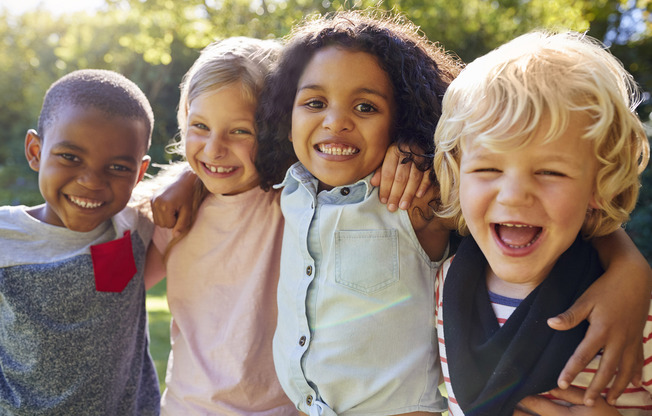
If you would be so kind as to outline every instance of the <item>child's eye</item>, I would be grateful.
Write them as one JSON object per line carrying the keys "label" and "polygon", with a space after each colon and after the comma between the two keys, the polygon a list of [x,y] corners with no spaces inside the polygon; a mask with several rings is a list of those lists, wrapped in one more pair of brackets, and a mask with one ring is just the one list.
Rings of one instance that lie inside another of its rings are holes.
{"label": "child's eye", "polygon": [[557,171],[547,170],[542,170],[538,172],[538,174],[548,176],[554,176],[563,177],[568,176],[563,173]]}
{"label": "child's eye", "polygon": [[314,109],[322,109],[325,107],[325,103],[323,101],[315,99],[314,99],[305,103],[304,105],[309,108]]}
{"label": "child's eye", "polygon": [[471,171],[475,173],[496,172],[500,172],[500,170],[496,168],[476,168]]}
{"label": "child's eye", "polygon": [[129,172],[132,170],[128,167],[123,165],[117,164],[113,164],[108,168],[111,170],[121,172]]}
{"label": "child's eye", "polygon": [[209,130],[208,126],[207,126],[203,123],[194,123],[190,125],[192,126],[191,127],[197,128],[203,130]]}
{"label": "child's eye", "polygon": [[232,131],[232,134],[241,135],[251,135],[253,134],[252,131],[251,131],[247,129],[236,129]]}
{"label": "child's eye", "polygon": [[355,110],[364,113],[368,113],[377,111],[376,107],[373,105],[369,103],[362,103],[355,106]]}
{"label": "child's eye", "polygon": [[66,153],[60,153],[58,156],[70,162],[79,162],[80,160],[77,156],[72,154]]}

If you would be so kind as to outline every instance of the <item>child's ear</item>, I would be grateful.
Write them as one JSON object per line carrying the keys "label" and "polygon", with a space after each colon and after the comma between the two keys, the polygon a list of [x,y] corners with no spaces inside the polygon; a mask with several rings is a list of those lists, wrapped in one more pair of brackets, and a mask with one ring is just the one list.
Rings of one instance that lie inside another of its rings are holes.
{"label": "child's ear", "polygon": [[597,201],[598,195],[597,196],[597,191],[594,189],[590,198],[589,203],[589,208],[592,209],[599,209],[600,207]]}
{"label": "child's ear", "polygon": [[291,143],[292,141],[292,135],[291,130],[288,134],[288,139]]}
{"label": "child's ear", "polygon": [[150,164],[151,158],[149,155],[145,155],[142,160],[141,166],[139,170],[137,183],[141,181],[143,178]]}
{"label": "child's ear", "polygon": [[29,165],[32,170],[38,172],[40,168],[40,164],[42,145],[42,140],[34,129],[28,129],[25,139],[25,155]]}

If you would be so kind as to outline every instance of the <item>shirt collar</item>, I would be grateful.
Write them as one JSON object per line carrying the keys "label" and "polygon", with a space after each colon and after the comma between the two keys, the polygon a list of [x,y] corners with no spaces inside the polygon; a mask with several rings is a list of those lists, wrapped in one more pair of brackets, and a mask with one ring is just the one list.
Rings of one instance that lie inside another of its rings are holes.
{"label": "shirt collar", "polygon": [[[318,186],[318,181],[300,162],[296,162],[287,171],[284,179],[280,184],[274,185],[275,190],[292,184],[301,184],[315,194],[316,194]],[[329,191],[323,191],[319,194],[330,194],[338,198],[351,196],[361,200],[369,197],[375,187],[370,182],[373,172],[367,176],[359,180],[352,184],[335,187]],[[347,198],[349,201],[354,198]]]}

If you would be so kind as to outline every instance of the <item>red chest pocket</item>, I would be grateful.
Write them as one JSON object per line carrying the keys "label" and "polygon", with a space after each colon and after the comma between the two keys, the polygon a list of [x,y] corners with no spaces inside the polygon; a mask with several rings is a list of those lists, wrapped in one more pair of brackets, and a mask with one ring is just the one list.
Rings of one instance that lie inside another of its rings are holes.
{"label": "red chest pocket", "polygon": [[137,271],[133,254],[130,230],[126,230],[123,237],[102,244],[90,246],[95,279],[96,290],[102,292],[122,292],[133,277]]}

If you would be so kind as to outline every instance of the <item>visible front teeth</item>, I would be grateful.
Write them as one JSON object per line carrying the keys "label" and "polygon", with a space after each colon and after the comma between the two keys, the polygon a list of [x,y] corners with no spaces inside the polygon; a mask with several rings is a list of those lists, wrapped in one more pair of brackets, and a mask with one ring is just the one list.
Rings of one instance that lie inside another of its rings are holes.
{"label": "visible front teeth", "polygon": [[95,202],[78,198],[73,196],[69,196],[69,200],[76,205],[81,206],[79,207],[85,208],[92,209],[100,207],[103,203],[104,202],[99,202],[95,201]]}
{"label": "visible front teeth", "polygon": [[352,155],[359,152],[359,150],[353,147],[346,147],[336,146],[324,144],[318,144],[318,148],[320,152],[331,155],[346,155],[344,156]]}
{"label": "visible front teeth", "polygon": [[[513,228],[519,228],[540,229],[530,240],[530,241],[524,244],[511,244],[504,240],[501,234],[499,233],[504,244],[511,248],[519,249],[524,248],[531,246],[535,242],[536,242],[539,237],[541,233],[541,229],[542,228],[524,224],[502,223],[496,225],[500,227]],[[498,232],[498,227],[497,230]]]}
{"label": "visible front teeth", "polygon": [[228,167],[228,168],[220,166],[214,166],[206,164],[204,165],[213,173],[229,173],[235,170],[235,168],[233,167]]}

